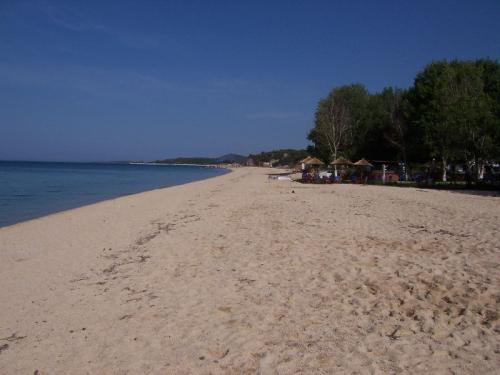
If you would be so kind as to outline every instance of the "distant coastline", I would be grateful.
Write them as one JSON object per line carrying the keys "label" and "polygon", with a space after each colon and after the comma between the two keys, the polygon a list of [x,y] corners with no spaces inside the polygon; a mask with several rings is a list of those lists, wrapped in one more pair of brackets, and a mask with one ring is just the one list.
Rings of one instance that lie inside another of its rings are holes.
{"label": "distant coastline", "polygon": [[150,161],[157,164],[180,165],[186,165],[203,166],[207,165],[236,164],[245,164],[247,160],[247,156],[236,154],[227,154],[219,157],[180,157],[160,160]]}
{"label": "distant coastline", "polygon": [[161,166],[188,166],[193,167],[212,168],[226,168],[221,164],[207,164],[185,163],[171,163],[149,162],[130,162],[127,164],[134,165],[140,165]]}

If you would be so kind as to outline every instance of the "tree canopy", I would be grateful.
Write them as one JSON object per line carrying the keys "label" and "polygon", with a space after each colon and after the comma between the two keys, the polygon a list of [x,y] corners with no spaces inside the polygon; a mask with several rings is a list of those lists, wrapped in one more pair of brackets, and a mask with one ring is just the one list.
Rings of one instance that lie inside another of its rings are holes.
{"label": "tree canopy", "polygon": [[369,159],[422,162],[434,159],[441,160],[446,171],[446,163],[455,162],[466,163],[476,174],[486,161],[500,158],[500,64],[496,61],[483,59],[474,61],[437,61],[431,63],[418,73],[412,86],[408,90],[388,87],[377,93],[371,93],[360,83],[333,88],[327,96],[319,100],[314,117],[314,126],[307,137],[314,144],[308,149],[311,153],[327,162],[341,156],[354,159],[364,157]]}

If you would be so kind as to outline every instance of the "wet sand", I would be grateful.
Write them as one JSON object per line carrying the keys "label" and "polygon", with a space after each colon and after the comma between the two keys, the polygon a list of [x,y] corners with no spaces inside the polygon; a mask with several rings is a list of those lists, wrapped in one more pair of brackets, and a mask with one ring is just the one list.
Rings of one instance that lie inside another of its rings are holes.
{"label": "wet sand", "polygon": [[500,198],[452,192],[373,186],[327,185],[302,185],[287,181],[267,180],[267,169],[243,168],[216,178],[111,200],[0,229],[0,374],[118,374],[316,374],[349,373],[465,374],[494,373],[500,366],[500,233]]}

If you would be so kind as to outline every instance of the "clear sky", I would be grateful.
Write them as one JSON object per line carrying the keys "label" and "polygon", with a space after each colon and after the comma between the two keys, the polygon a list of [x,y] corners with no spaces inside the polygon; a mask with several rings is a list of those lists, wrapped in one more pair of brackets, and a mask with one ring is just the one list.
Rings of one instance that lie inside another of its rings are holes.
{"label": "clear sky", "polygon": [[451,59],[500,58],[500,0],[451,0],[281,1],[89,1],[44,1],[0,0],[0,159],[91,161],[150,159],[180,156],[217,156],[231,152],[246,154],[279,148],[305,148],[307,131],[312,127],[315,105],[333,86],[356,82],[364,83],[371,92],[387,86],[408,87],[419,70],[432,60]]}

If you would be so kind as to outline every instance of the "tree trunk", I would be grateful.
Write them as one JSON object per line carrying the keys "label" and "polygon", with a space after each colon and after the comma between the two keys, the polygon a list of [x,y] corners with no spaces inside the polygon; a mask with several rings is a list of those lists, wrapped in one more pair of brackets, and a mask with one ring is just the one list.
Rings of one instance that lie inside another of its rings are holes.
{"label": "tree trunk", "polygon": [[442,179],[443,182],[447,182],[447,165],[446,160],[443,156],[442,161],[442,166],[443,170]]}
{"label": "tree trunk", "polygon": [[473,161],[474,159],[473,174],[473,178],[475,183],[477,184],[479,180],[483,177],[484,171],[484,163],[480,162],[480,159],[475,156],[474,157]]}
{"label": "tree trunk", "polygon": [[[334,177],[337,177],[338,175],[337,167],[338,166],[334,165]],[[336,160],[337,156],[337,150],[336,147],[334,152],[333,159],[334,160]]]}
{"label": "tree trunk", "polygon": [[471,184],[474,173],[473,172],[473,163],[471,160],[470,161],[466,155],[466,174],[465,179],[466,177],[466,182],[467,186],[470,186]]}
{"label": "tree trunk", "polygon": [[483,179],[484,175],[484,164],[483,162],[479,163],[478,161],[478,179],[481,180]]}
{"label": "tree trunk", "polygon": [[404,167],[404,181],[408,181],[408,166],[407,161],[406,152],[405,148],[402,148],[402,152]]}

